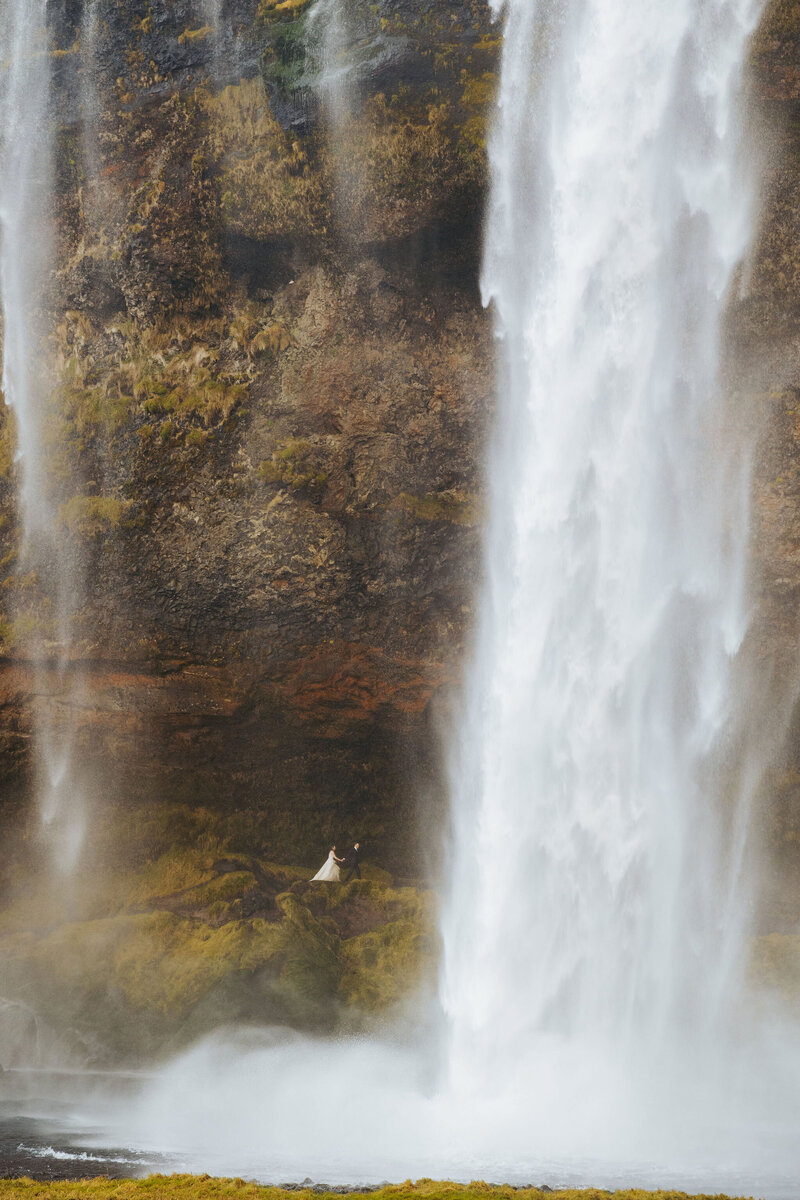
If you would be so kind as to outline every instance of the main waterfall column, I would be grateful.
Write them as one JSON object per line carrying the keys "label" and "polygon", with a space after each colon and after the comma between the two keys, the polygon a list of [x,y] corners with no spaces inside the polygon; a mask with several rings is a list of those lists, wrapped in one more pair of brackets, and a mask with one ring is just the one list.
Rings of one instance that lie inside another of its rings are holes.
{"label": "main waterfall column", "polygon": [[628,0],[508,1],[498,116],[491,141],[492,184],[483,275],[483,299],[494,308],[499,349],[499,419],[490,460],[490,514],[478,632],[452,757],[452,881],[443,918],[442,998],[451,1028],[450,1071],[460,1089],[491,1092],[495,1084],[532,1093],[594,1060],[644,1076],[653,1062],[712,1051],[720,1043],[743,914],[727,905],[729,857],[722,826],[736,824],[717,785],[733,730],[741,737],[731,671],[746,628],[748,469],[725,436],[726,412],[718,381],[720,322],[731,279],[750,238],[752,191],[739,169],[742,66],[757,7],[745,0],[629,4]]}

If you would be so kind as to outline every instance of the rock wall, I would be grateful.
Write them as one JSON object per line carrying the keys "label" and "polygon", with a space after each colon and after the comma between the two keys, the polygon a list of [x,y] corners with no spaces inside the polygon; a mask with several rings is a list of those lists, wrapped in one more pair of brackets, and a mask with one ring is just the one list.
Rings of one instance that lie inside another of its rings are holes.
{"label": "rock wall", "polygon": [[[201,3],[64,2],[51,6],[57,112],[57,259],[49,304],[54,387],[50,483],[84,586],[72,618],[71,671],[82,676],[79,741],[97,779],[94,830],[114,827],[108,809],[203,808],[215,811],[233,850],[258,848],[281,861],[314,861],[333,836],[363,836],[377,861],[404,872],[419,871],[416,806],[434,811],[440,784],[432,701],[457,675],[476,573],[481,460],[492,391],[491,331],[477,292],[486,121],[499,39],[482,2],[356,4],[351,47],[353,110],[332,145],[321,120],[307,30],[309,3],[236,0],[223,5],[219,29],[208,25]],[[57,725],[67,688],[55,667],[43,681],[31,669],[32,643],[59,641],[43,582],[17,570],[11,426],[6,416],[3,465],[2,773],[7,812],[30,789],[30,713],[34,705]]]}

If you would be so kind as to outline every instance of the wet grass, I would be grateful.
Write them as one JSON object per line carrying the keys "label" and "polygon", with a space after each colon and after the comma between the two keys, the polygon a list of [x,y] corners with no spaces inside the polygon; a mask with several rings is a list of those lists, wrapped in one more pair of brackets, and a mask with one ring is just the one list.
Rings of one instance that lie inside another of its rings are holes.
{"label": "wet grass", "polygon": [[[287,1190],[248,1183],[240,1178],[229,1179],[182,1175],[155,1175],[144,1179],[116,1181],[105,1178],[75,1182],[40,1182],[27,1179],[0,1180],[0,1200],[33,1200],[40,1197],[49,1200],[185,1200],[216,1200],[235,1196],[239,1200],[317,1200],[321,1197],[342,1197],[342,1192],[324,1192],[308,1189]],[[561,1191],[541,1190],[535,1187],[516,1189],[506,1185],[492,1185],[481,1182],[465,1185],[427,1180],[381,1187],[369,1193],[371,1200],[486,1200],[490,1196],[499,1200],[606,1200],[649,1200],[728,1200],[720,1194],[689,1197],[684,1192],[628,1190],[610,1191],[591,1188]],[[345,1199],[363,1200],[364,1192],[347,1193]]]}

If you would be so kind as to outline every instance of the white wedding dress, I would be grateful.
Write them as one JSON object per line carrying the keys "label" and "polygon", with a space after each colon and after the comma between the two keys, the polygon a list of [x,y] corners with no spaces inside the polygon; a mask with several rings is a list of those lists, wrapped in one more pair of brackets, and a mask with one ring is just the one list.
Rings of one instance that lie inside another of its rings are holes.
{"label": "white wedding dress", "polygon": [[312,881],[340,881],[341,875],[339,866],[335,859],[333,850],[331,850],[326,861],[320,870],[313,877]]}

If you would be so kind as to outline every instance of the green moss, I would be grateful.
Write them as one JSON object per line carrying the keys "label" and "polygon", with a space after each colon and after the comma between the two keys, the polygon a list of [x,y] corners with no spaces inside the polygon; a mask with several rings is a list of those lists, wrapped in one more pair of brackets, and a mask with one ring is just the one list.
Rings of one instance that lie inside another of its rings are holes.
{"label": "green moss", "polygon": [[118,528],[129,506],[129,502],[112,497],[92,496],[75,496],[61,505],[59,511],[59,519],[73,534],[85,537],[92,537],[107,533]]}
{"label": "green moss", "polygon": [[[115,861],[104,850],[89,872],[78,906],[67,913],[55,906],[52,894],[37,895],[22,876],[14,902],[5,904],[0,925],[0,964],[6,996],[33,1001],[47,1022],[75,1030],[90,1026],[98,1038],[109,1028],[110,1058],[131,1052],[139,1060],[153,1055],[164,1041],[194,1037],[248,1004],[264,1018],[302,1027],[334,1028],[343,1003],[368,1014],[399,1003],[428,974],[432,934],[430,898],[414,889],[366,881],[330,887],[309,883],[310,868],[284,866],[229,852],[221,842],[212,815],[175,807],[163,814],[155,810],[127,815],[141,840],[157,848],[162,839],[173,839],[165,850],[131,867],[138,843],[127,835],[124,813],[99,815],[94,832],[98,846],[112,834],[126,852]],[[129,1047],[127,1038],[141,1039]]]}
{"label": "green moss", "polygon": [[7,479],[13,475],[16,447],[16,427],[14,411],[6,407],[4,400],[0,405],[0,478]]}
{"label": "green moss", "polygon": [[344,1002],[366,1012],[382,1011],[392,1007],[408,997],[425,975],[433,977],[435,940],[432,935],[421,933],[417,925],[410,921],[399,921],[383,928],[348,940],[342,947],[342,976],[340,994]]}
{"label": "green moss", "polygon": [[271,459],[263,461],[258,466],[258,476],[265,483],[289,488],[292,491],[323,489],[327,481],[327,473],[320,470],[315,458],[314,448],[307,442],[300,439],[289,439],[274,451]]}
{"label": "green moss", "polygon": [[115,888],[117,895],[125,906],[146,904],[155,905],[164,898],[179,892],[199,889],[214,878],[213,862],[214,855],[203,849],[189,847],[182,850],[172,848],[126,879],[117,877]]}
{"label": "green moss", "polygon": [[299,90],[305,72],[307,60],[307,25],[304,12],[308,5],[307,0],[286,0],[280,5],[272,4],[267,7],[263,1],[259,12],[269,13],[261,17],[262,22],[279,20],[288,22],[280,25],[280,30],[265,53],[264,60],[264,77],[266,82],[276,87],[281,96],[288,97]]}
{"label": "green moss", "polygon": [[179,1013],[187,1012],[216,985],[234,972],[252,972],[268,964],[284,946],[284,933],[280,927],[262,920],[234,921],[215,928],[167,912],[149,914],[139,920],[116,949],[114,955],[114,977],[116,984],[134,1007]]}
{"label": "green moss", "polygon": [[334,999],[340,982],[342,970],[339,958],[339,941],[291,892],[277,896],[276,903],[286,919],[285,923],[284,948],[287,956],[280,976],[296,993],[307,1001],[316,1002]]}
{"label": "green moss", "polygon": [[477,524],[480,518],[477,498],[473,495],[449,491],[437,493],[429,493],[419,496],[403,492],[393,499],[391,506],[404,511],[423,521],[443,521],[458,525],[471,526]]}
{"label": "green moss", "polygon": [[4,622],[5,631],[3,641],[9,649],[23,647],[35,639],[38,640],[48,636],[51,632],[51,622],[32,612],[22,612]]}
{"label": "green moss", "polygon": [[431,982],[435,976],[438,946],[434,923],[432,896],[413,888],[399,888],[363,881],[343,888],[331,889],[329,907],[333,919],[344,932],[353,928],[359,930],[342,941],[340,955],[342,970],[339,994],[345,1004],[361,1011],[372,1013],[392,1008],[414,994],[423,983]]}

